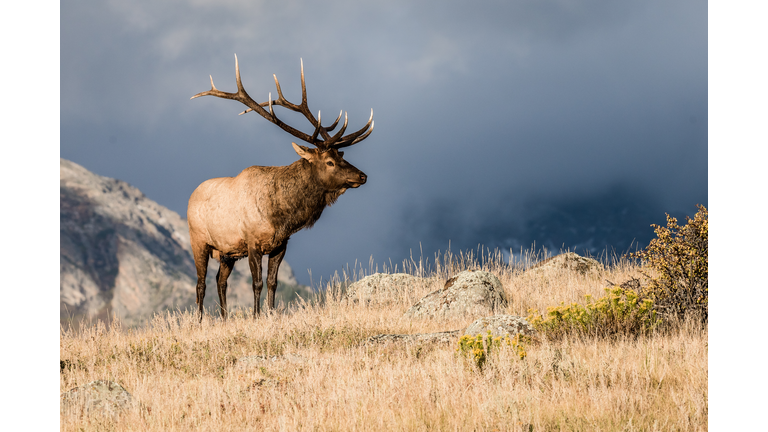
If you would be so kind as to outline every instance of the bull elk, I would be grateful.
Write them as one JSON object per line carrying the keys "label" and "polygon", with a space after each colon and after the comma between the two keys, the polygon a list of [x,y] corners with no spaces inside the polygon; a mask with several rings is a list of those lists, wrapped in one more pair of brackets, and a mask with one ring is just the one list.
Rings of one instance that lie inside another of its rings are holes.
{"label": "bull elk", "polygon": [[[289,103],[283,96],[279,82],[274,75],[278,98],[273,102],[271,92],[267,102],[258,103],[251,98],[242,85],[236,54],[235,65],[237,93],[228,93],[216,89],[211,76],[211,90],[196,94],[191,99],[209,95],[241,102],[248,108],[240,114],[254,111],[290,134],[314,146],[310,148],[292,143],[293,148],[301,158],[288,166],[250,166],[236,176],[210,179],[199,185],[189,199],[187,215],[192,249],[197,273],[196,300],[202,321],[208,262],[211,256],[221,262],[216,278],[222,319],[227,319],[227,304],[226,300],[227,280],[237,259],[247,257],[253,279],[254,304],[253,317],[260,315],[260,298],[263,285],[262,276],[262,256],[268,254],[266,310],[274,309],[278,269],[284,256],[290,236],[302,229],[311,227],[320,217],[325,207],[331,205],[349,188],[357,188],[368,180],[365,174],[343,159],[343,153],[339,149],[356,144],[368,137],[373,129],[373,109],[367,124],[357,131],[344,136],[348,124],[346,115],[339,131],[331,135],[341,119],[341,115],[329,126],[322,126],[320,111],[316,120],[308,107],[303,65],[301,61],[301,80],[302,100],[300,104]],[[289,126],[276,116],[272,106],[280,106],[303,115],[312,126],[313,132],[308,134]]]}

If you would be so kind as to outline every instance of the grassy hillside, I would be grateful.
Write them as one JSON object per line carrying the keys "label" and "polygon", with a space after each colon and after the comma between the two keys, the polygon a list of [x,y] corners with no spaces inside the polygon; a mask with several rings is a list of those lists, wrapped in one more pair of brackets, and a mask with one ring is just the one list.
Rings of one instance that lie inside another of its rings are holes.
{"label": "grassy hillside", "polygon": [[[462,329],[474,319],[420,320],[403,318],[403,312],[424,295],[440,287],[454,273],[471,268],[487,270],[498,276],[510,301],[506,313],[527,316],[529,309],[543,310],[560,303],[582,302],[585,295],[602,296],[608,280],[618,283],[634,277],[643,279],[642,269],[627,261],[615,260],[604,275],[586,277],[565,271],[548,274],[525,274],[520,266],[504,264],[499,257],[447,256],[428,267],[406,262],[405,271],[418,276],[436,276],[434,282],[418,289],[414,296],[388,306],[349,304],[343,301],[339,283],[331,283],[323,301],[300,302],[283,312],[251,320],[247,311],[235,311],[228,322],[220,321],[216,312],[199,324],[192,314],[178,312],[158,316],[144,329],[122,329],[119,324],[93,326],[78,332],[61,330],[61,392],[97,379],[115,380],[124,386],[146,409],[126,413],[119,421],[61,415],[61,430],[279,430],[575,430],[707,430],[708,368],[707,327],[692,321],[644,336],[603,338],[592,336],[575,336],[530,343],[522,360],[516,350],[499,348],[481,369],[458,351],[458,340],[448,345],[368,344],[365,339],[381,333],[418,333]],[[249,367],[238,358],[256,355],[279,358]]]}

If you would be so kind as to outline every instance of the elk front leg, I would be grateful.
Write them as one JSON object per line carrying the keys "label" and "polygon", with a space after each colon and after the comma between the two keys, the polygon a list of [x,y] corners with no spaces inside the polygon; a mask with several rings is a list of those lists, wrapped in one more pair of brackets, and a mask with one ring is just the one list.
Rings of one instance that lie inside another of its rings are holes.
{"label": "elk front leg", "polygon": [[192,247],[193,249],[193,258],[195,263],[197,276],[196,295],[196,302],[198,306],[198,310],[199,322],[202,322],[203,310],[203,303],[205,295],[207,270],[210,253],[210,247],[206,245],[201,246],[193,243]]}
{"label": "elk front leg", "polygon": [[230,275],[235,263],[234,259],[229,258],[222,256],[220,259],[220,263],[219,270],[217,274],[217,285],[220,304],[221,316],[223,320],[226,320],[228,315],[227,310],[226,294],[227,288],[227,280]]}
{"label": "elk front leg", "polygon": [[277,285],[277,281],[278,269],[282,261],[285,254],[288,240],[286,239],[284,242],[269,254],[267,282],[268,291],[266,301],[265,309],[275,309],[275,296]]}
{"label": "elk front leg", "polygon": [[253,280],[252,284],[254,295],[254,303],[253,318],[255,319],[260,313],[260,298],[263,285],[262,270],[262,258],[263,254],[260,249],[254,248],[249,249],[248,256],[248,260]]}

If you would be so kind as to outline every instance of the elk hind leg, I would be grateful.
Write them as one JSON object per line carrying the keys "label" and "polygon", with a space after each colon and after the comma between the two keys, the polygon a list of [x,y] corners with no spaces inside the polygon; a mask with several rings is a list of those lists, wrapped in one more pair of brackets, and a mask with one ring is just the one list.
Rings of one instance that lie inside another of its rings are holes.
{"label": "elk hind leg", "polygon": [[217,275],[217,286],[220,303],[221,316],[223,320],[226,320],[228,315],[227,310],[226,292],[227,290],[227,280],[233,269],[236,260],[225,256],[221,256],[219,269]]}

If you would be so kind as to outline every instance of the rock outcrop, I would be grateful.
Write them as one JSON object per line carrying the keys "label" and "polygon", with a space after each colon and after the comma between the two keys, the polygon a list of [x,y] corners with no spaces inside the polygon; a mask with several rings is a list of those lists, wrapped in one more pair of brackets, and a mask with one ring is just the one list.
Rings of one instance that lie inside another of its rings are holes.
{"label": "rock outcrop", "polygon": [[428,280],[403,273],[391,274],[375,273],[364,278],[348,286],[346,292],[346,298],[351,301],[378,304],[385,304],[411,297],[417,288],[429,282]]}
{"label": "rock outcrop", "polygon": [[[136,188],[122,181],[97,175],[72,162],[60,159],[60,320],[65,324],[71,320],[76,322],[90,317],[104,319],[116,314],[126,326],[139,325],[156,312],[187,308],[194,305],[196,277],[186,220],[174,212],[149,199]],[[250,274],[247,262],[240,261],[229,278],[228,306],[253,307],[253,297]],[[278,276],[278,300],[281,294],[302,292],[304,296],[310,295],[307,287],[299,287],[289,265],[283,261]],[[218,301],[215,284],[218,262],[211,260],[207,281],[208,287],[205,304],[214,308]]]}
{"label": "rock outcrop", "polygon": [[599,262],[591,258],[584,257],[572,252],[567,252],[544,260],[532,266],[524,272],[527,274],[536,274],[545,275],[554,272],[567,271],[576,273],[583,276],[597,276],[606,270],[604,266]]}
{"label": "rock outcrop", "polygon": [[138,408],[140,405],[126,389],[116,382],[104,380],[97,380],[80,387],[74,388],[60,395],[60,414],[75,416],[90,416],[95,415],[107,417],[116,420],[119,415],[127,410]]}
{"label": "rock outcrop", "polygon": [[501,282],[495,275],[484,271],[464,271],[446,281],[444,287],[427,295],[406,311],[404,316],[416,318],[443,318],[465,316],[485,316],[493,314],[498,310],[504,310],[508,304]]}
{"label": "rock outcrop", "polygon": [[431,333],[405,334],[383,334],[372,336],[367,339],[366,343],[395,343],[418,344],[436,343],[443,344],[449,344],[455,341],[460,334],[462,330],[456,330],[452,331],[447,331]]}
{"label": "rock outcrop", "polygon": [[478,335],[486,336],[489,330],[493,338],[509,336],[511,338],[518,334],[531,337],[536,335],[536,330],[522,317],[511,315],[496,315],[478,319],[471,324],[463,331],[463,335],[474,337]]}

